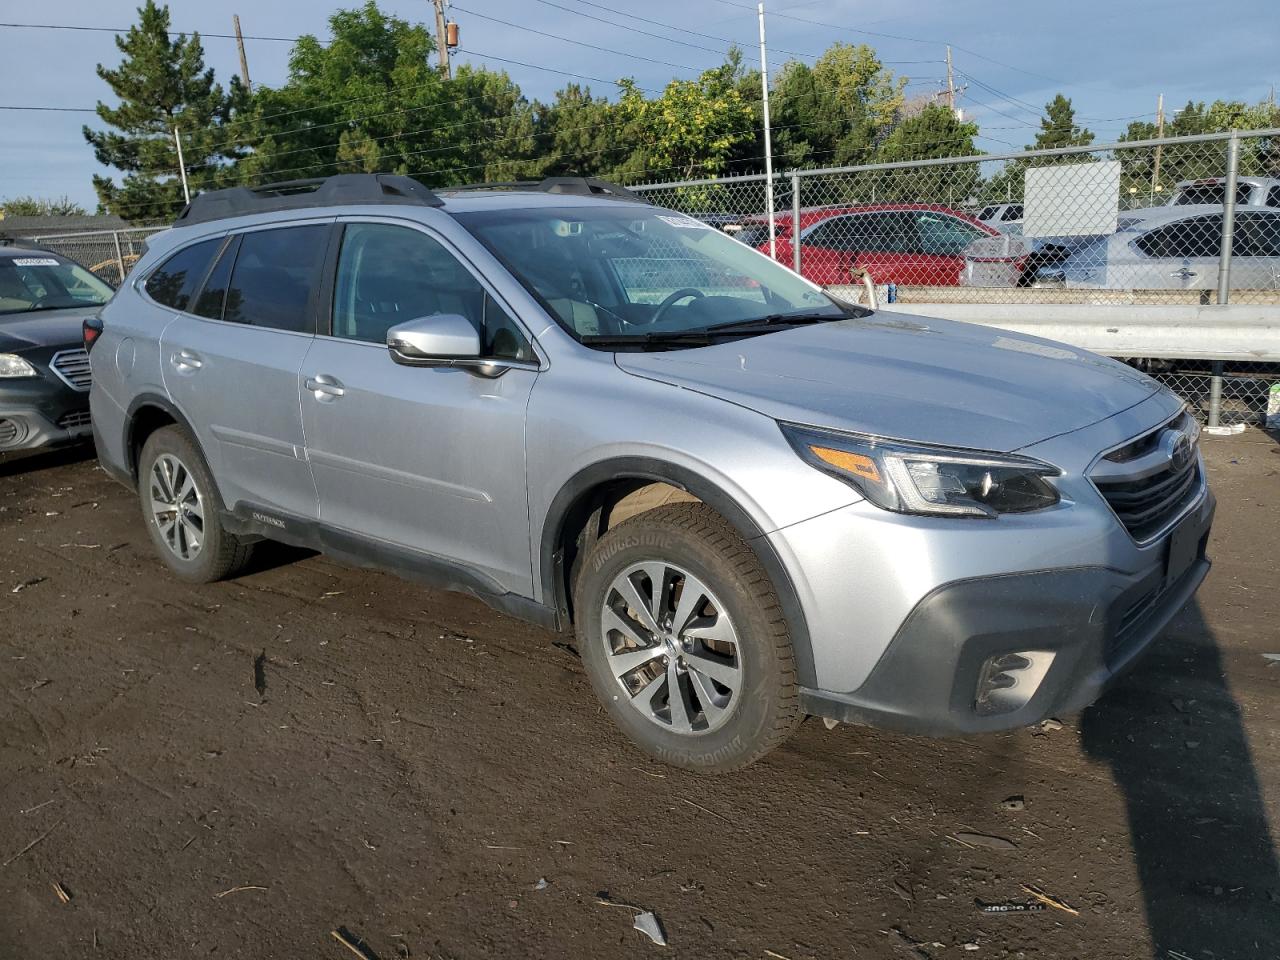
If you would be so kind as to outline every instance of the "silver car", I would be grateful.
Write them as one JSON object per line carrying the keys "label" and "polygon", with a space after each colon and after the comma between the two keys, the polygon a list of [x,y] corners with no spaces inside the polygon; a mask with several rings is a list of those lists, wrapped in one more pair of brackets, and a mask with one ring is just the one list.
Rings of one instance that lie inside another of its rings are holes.
{"label": "silver car", "polygon": [[875,313],[837,301],[791,271],[697,220],[649,205],[606,183],[572,178],[492,189],[431,191],[405,177],[350,175],[279,187],[201,195],[150,249],[107,308],[91,354],[93,421],[103,468],[138,492],[143,520],[163,562],[177,577],[203,583],[235,574],[264,537],[293,543],[472,594],[501,610],[557,630],[572,630],[595,689],[612,719],[642,748],[671,763],[709,772],[743,767],[781,743],[807,715],[940,735],[1009,729],[1088,704],[1147,647],[1203,581],[1214,500],[1206,485],[1195,423],[1168,389],[1120,363],[1040,339],[952,322]]}
{"label": "silver car", "polygon": [[[1213,290],[1218,286],[1223,217],[1222,206],[1210,204],[1159,207],[1121,214],[1117,232],[1106,236],[1039,239],[1030,257],[1017,261],[1028,278],[1027,285],[1134,290]],[[1236,213],[1230,280],[1231,289],[1280,290],[1280,210],[1239,208]],[[1017,252],[1003,251],[987,260],[1003,257],[1014,264]]]}

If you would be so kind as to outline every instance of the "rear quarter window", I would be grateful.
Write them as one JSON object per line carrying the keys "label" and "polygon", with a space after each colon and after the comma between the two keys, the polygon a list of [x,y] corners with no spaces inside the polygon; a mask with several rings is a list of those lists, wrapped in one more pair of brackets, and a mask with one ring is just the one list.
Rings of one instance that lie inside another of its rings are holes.
{"label": "rear quarter window", "polygon": [[182,249],[172,255],[151,273],[145,284],[145,290],[152,299],[161,305],[178,310],[187,310],[191,303],[192,297],[205,276],[222,243],[222,238],[215,238],[197,243]]}

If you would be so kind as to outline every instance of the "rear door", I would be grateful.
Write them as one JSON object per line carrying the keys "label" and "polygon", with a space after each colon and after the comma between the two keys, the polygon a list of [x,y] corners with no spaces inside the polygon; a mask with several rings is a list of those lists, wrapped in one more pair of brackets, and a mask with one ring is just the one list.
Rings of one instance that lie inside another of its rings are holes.
{"label": "rear door", "polygon": [[185,311],[165,329],[161,345],[165,384],[172,400],[194,426],[227,508],[240,506],[286,524],[290,518],[314,521],[318,514],[316,493],[306,456],[299,402],[299,372],[315,332],[318,291],[333,220],[298,222],[245,232],[230,238],[199,293]]}
{"label": "rear door", "polygon": [[977,226],[940,211],[918,210],[886,213],[885,249],[872,260],[868,259],[867,267],[878,282],[892,282],[902,285],[949,286],[958,284],[964,267],[963,251],[973,240],[990,235]]}

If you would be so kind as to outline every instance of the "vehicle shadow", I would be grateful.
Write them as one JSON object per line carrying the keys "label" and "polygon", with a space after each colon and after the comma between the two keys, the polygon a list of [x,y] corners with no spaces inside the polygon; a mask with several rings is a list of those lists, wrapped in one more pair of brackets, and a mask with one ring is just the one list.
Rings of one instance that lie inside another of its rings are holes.
{"label": "vehicle shadow", "polygon": [[96,452],[92,443],[85,442],[49,450],[23,451],[8,453],[0,453],[0,477],[9,477],[81,462],[95,457]]}
{"label": "vehicle shadow", "polygon": [[1280,955],[1280,867],[1239,706],[1225,677],[1219,646],[1195,602],[1175,620],[1135,671],[1081,717],[1082,743],[1092,757],[1108,762],[1126,803],[1132,846],[1155,958],[1250,958]]}

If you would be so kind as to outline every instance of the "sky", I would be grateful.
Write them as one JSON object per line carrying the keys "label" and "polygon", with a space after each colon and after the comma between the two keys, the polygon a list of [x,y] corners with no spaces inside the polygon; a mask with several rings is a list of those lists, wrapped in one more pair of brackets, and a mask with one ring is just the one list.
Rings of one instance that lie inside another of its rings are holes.
{"label": "sky", "polygon": [[[1256,103],[1280,80],[1274,0],[1234,0],[1227,9],[1170,0],[1074,0],[1070,3],[915,0],[873,5],[865,0],[766,0],[770,74],[789,58],[784,49],[811,61],[835,40],[870,43],[895,73],[910,78],[909,93],[935,92],[943,87],[945,44],[952,44],[957,83],[966,87],[958,103],[985,130],[979,146],[991,153],[1020,148],[1033,140],[1041,105],[1060,91],[1073,99],[1078,119],[1104,142],[1113,140],[1133,118],[1153,120],[1160,92],[1169,111],[1191,100],[1237,99]],[[507,70],[528,97],[546,99],[572,78],[554,70],[600,78],[633,77],[643,87],[658,89],[674,77],[690,77],[722,61],[717,42],[683,32],[692,31],[737,41],[751,63],[758,63],[757,17],[746,0],[494,0],[457,0],[449,15],[461,25],[461,61]],[[131,0],[59,0],[41,5],[4,0],[0,5],[0,80],[0,106],[91,108],[111,93],[94,71],[97,63],[116,64],[120,56],[109,33],[20,28],[15,23],[126,28],[137,19]],[[103,171],[80,133],[82,124],[98,122],[91,113],[0,110],[0,196],[67,196],[92,210],[96,204],[90,177]],[[327,36],[327,17],[338,6],[319,0],[270,0],[252,5],[236,0],[176,0],[170,4],[174,29],[202,32],[207,61],[223,84],[239,70],[234,41],[207,35],[229,33],[236,12],[246,35],[264,37]],[[285,80],[290,43],[246,40],[251,79],[274,87]],[[380,0],[383,9],[409,20],[433,23],[431,0]],[[653,23],[640,22],[604,8],[635,13]],[[531,67],[502,63],[496,57],[519,60]],[[610,92],[606,84],[591,84],[596,93]]]}

